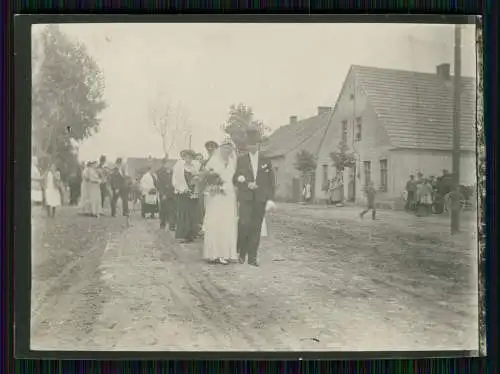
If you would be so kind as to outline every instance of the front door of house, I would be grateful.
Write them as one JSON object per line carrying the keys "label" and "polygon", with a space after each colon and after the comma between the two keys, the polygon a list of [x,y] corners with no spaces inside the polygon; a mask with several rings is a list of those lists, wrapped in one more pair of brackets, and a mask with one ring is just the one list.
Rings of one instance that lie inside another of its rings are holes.
{"label": "front door of house", "polygon": [[311,198],[314,202],[315,198],[315,183],[316,181],[315,172],[313,172],[310,177],[311,191]]}

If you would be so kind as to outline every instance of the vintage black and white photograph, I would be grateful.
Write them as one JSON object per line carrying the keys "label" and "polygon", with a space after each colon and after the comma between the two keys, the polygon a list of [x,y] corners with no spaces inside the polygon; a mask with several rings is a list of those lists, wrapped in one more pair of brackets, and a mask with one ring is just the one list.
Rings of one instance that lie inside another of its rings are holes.
{"label": "vintage black and white photograph", "polygon": [[341,23],[69,23],[32,25],[32,128],[31,195],[32,249],[30,346],[32,350],[76,351],[479,351],[477,174],[476,137],[476,25]]}

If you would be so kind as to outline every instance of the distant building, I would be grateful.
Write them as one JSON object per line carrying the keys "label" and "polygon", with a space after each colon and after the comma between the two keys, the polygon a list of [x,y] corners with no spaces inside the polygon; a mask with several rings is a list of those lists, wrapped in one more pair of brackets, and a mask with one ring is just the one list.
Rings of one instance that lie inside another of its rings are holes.
{"label": "distant building", "polygon": [[[305,149],[316,157],[320,149],[321,141],[325,134],[328,127],[332,109],[331,107],[318,107],[318,111],[316,115],[299,121],[296,116],[291,116],[289,124],[281,127],[272,134],[262,146],[262,154],[270,158],[274,169],[276,188],[276,198],[280,200],[291,201],[300,201],[304,182],[300,172],[295,166],[297,154]],[[314,183],[315,179],[314,174],[311,176],[312,188],[314,194]]]}
{"label": "distant building", "polygon": [[[363,188],[371,178],[379,190],[379,201],[392,205],[400,201],[409,175],[420,171],[426,176],[439,176],[444,168],[452,171],[453,106],[453,78],[450,74],[450,64],[443,64],[438,66],[435,74],[358,66],[352,66],[348,73],[334,109],[331,124],[324,135],[318,156],[318,164],[316,172],[315,194],[317,199],[326,199],[327,195],[322,187],[337,174],[330,156],[343,138],[357,159],[356,165],[342,172],[346,200],[364,202]],[[475,184],[476,157],[475,108],[475,78],[462,76],[461,117],[461,161],[460,178],[463,185]]]}

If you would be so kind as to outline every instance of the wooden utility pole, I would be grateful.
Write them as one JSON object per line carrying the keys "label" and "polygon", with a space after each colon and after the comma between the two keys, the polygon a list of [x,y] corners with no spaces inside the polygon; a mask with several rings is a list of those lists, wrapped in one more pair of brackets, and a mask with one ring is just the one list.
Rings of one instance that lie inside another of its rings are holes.
{"label": "wooden utility pole", "polygon": [[460,196],[459,192],[460,178],[460,156],[461,158],[460,145],[461,140],[460,138],[461,128],[460,124],[461,114],[461,25],[455,25],[454,62],[454,86],[453,137],[452,170],[453,174],[453,188],[451,202],[451,233],[454,234],[460,232]]}
{"label": "wooden utility pole", "polygon": [[189,147],[187,148],[191,149],[192,143],[192,135],[189,135]]}

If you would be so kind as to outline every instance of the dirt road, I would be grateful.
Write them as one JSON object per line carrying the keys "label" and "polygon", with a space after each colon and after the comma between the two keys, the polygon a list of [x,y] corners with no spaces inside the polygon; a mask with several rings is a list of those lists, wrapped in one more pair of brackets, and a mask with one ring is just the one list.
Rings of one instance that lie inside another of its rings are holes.
{"label": "dirt road", "polygon": [[[34,301],[36,313],[32,325],[32,349],[73,350],[372,350],[476,350],[478,345],[476,240],[469,232],[453,238],[448,235],[448,221],[437,217],[419,218],[393,211],[381,211],[377,221],[359,219],[355,208],[330,209],[316,206],[281,205],[279,211],[269,218],[270,236],[261,242],[259,268],[238,264],[225,266],[209,265],[200,260],[201,243],[176,244],[169,232],[159,230],[157,221],[132,218],[132,227],[126,227],[121,219],[103,218],[90,224],[86,217],[76,217],[74,211],[68,209],[53,221],[43,223],[46,238],[50,238],[56,227],[91,227],[87,233],[67,233],[82,244],[69,252],[64,266],[51,259],[34,261]],[[45,248],[34,245],[35,259]],[[36,228],[35,224],[35,239],[43,236]],[[45,268],[47,261],[52,264],[50,272]]]}

